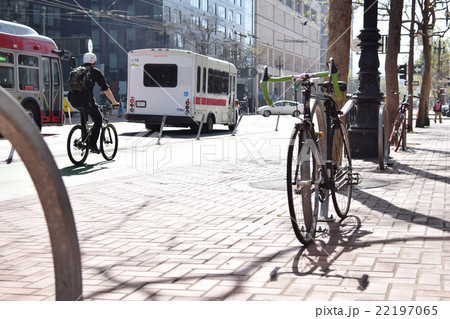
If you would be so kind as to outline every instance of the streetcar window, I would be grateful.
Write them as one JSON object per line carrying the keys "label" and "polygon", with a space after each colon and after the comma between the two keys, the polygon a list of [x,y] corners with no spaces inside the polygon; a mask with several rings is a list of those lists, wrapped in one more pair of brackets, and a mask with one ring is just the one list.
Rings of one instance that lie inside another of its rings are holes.
{"label": "streetcar window", "polygon": [[34,56],[20,54],[18,57],[19,65],[19,89],[27,91],[39,91],[39,61],[38,57]]}

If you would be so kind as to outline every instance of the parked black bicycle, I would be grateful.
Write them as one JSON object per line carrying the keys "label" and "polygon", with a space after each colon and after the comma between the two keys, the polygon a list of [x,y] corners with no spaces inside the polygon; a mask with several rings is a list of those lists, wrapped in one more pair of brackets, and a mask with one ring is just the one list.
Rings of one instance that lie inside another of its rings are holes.
{"label": "parked black bicycle", "polygon": [[[67,150],[69,158],[74,165],[82,165],[87,159],[89,152],[89,144],[92,128],[92,124],[87,124],[86,131],[88,132],[86,136],[83,136],[82,125],[78,124],[73,127],[68,135],[67,146]],[[116,156],[118,148],[118,135],[115,127],[111,124],[109,122],[106,114],[108,109],[107,105],[101,105],[99,108],[101,112],[103,121],[100,136],[100,151],[104,158],[108,161],[112,160]]]}

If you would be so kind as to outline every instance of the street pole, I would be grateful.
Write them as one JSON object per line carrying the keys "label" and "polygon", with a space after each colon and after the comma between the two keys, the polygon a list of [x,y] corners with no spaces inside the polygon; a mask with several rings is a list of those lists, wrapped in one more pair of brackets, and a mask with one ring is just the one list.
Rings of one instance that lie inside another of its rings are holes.
{"label": "street pole", "polygon": [[349,130],[349,138],[351,146],[351,155],[355,158],[374,158],[378,156],[377,148],[378,130],[378,114],[381,103],[384,98],[384,94],[380,90],[380,73],[378,70],[380,64],[378,56],[379,41],[381,38],[377,25],[378,0],[364,0],[364,25],[363,29],[358,37],[360,40],[361,54],[359,62],[360,70],[358,74],[360,83],[357,91],[353,96],[357,109],[356,118]]}
{"label": "street pole", "polygon": [[[279,56],[278,62],[276,66],[278,68],[279,72],[279,76],[281,77],[281,70],[283,67],[283,61],[281,60],[281,56]],[[280,81],[279,86],[279,90],[278,99],[280,99],[281,98],[282,84]]]}
{"label": "street pole", "polygon": [[412,1],[411,17],[410,32],[410,36],[409,34],[410,40],[409,56],[408,65],[408,102],[410,106],[408,110],[408,121],[407,132],[411,132],[413,125],[413,88],[412,83],[414,71],[413,72],[414,64],[414,42],[415,10],[415,1]]}

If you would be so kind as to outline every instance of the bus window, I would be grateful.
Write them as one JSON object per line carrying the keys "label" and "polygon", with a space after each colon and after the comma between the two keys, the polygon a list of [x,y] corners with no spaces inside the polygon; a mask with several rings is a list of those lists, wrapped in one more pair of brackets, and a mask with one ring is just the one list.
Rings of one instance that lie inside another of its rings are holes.
{"label": "bus window", "polygon": [[143,83],[145,87],[177,87],[177,82],[178,68],[176,64],[146,64],[144,67],[144,76]]}
{"label": "bus window", "polygon": [[19,89],[27,91],[39,91],[39,71],[38,58],[34,56],[24,55],[19,55]]}
{"label": "bus window", "polygon": [[229,73],[224,71],[209,69],[208,72],[208,93],[215,94],[228,94],[229,80]]}
{"label": "bus window", "polygon": [[38,61],[38,57],[26,55],[24,55],[20,54],[18,60],[18,64],[21,66],[39,67]]}
{"label": "bus window", "polygon": [[199,65],[197,68],[197,90],[196,90],[198,94],[200,92],[201,82],[201,68]]}
{"label": "bus window", "polygon": [[203,78],[202,89],[202,93],[206,93],[206,89],[207,77],[206,69],[204,66],[203,71]]}
{"label": "bus window", "polygon": [[14,63],[14,57],[13,53],[5,52],[0,52],[0,85],[4,88],[13,88],[14,86],[14,71],[13,67]]}

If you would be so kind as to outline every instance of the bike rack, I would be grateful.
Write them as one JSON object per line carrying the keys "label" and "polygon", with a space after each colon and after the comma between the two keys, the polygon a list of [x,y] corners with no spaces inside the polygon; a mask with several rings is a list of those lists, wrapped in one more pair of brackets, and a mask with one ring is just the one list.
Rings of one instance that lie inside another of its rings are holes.
{"label": "bike rack", "polygon": [[161,124],[159,133],[157,143],[155,144],[160,145],[161,145],[160,141],[162,137],[163,131],[165,124],[166,118],[166,114],[164,114]]}
{"label": "bike rack", "polygon": [[241,114],[233,131],[232,136],[235,136],[237,131],[237,129],[243,117],[243,114]]}
{"label": "bike rack", "polygon": [[64,300],[69,301],[82,300],[82,287],[81,262],[78,238],[71,206],[60,172],[48,147],[36,126],[25,112],[23,108],[7,91],[0,87],[0,127],[5,138],[9,140],[20,155],[34,183],[44,211],[52,249],[55,279],[56,300]]}
{"label": "bike rack", "polygon": [[276,125],[275,131],[278,131],[278,127],[280,116],[280,114],[278,114]]}
{"label": "bike rack", "polygon": [[387,112],[385,112],[385,104],[381,103],[380,105],[378,117],[378,154],[379,166],[380,170],[384,170],[388,164],[389,148],[389,135],[387,121]]}
{"label": "bike rack", "polygon": [[196,140],[199,140],[200,139],[200,135],[202,130],[203,122],[204,122],[205,114],[203,114],[202,117],[199,127],[197,135]]}
{"label": "bike rack", "polygon": [[13,146],[11,146],[10,154],[9,155],[5,162],[7,163],[5,164],[10,164],[12,162],[14,154],[14,150],[15,151]]}

